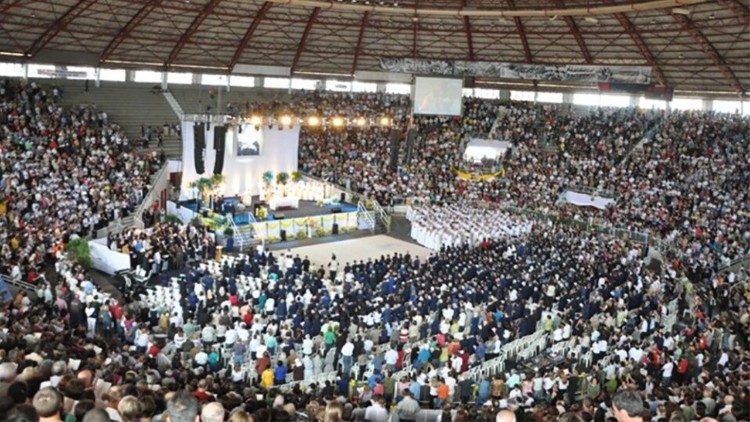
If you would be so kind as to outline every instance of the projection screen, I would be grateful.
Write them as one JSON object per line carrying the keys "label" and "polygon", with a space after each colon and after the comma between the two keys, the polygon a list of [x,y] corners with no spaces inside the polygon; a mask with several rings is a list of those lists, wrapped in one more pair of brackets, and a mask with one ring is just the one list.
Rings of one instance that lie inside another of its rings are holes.
{"label": "projection screen", "polygon": [[448,78],[416,77],[414,92],[413,110],[414,114],[433,115],[460,116],[462,109],[462,97],[463,79]]}

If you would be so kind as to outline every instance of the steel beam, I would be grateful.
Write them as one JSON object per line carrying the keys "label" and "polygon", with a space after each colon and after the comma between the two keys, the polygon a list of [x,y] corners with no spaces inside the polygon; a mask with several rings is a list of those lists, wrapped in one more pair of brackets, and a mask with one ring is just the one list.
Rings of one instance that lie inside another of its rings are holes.
{"label": "steel beam", "polygon": [[733,12],[734,16],[742,25],[746,26],[750,25],[750,11],[745,3],[735,0],[717,0],[717,3],[724,7],[729,9]]}
{"label": "steel beam", "polygon": [[[521,41],[523,47],[524,53],[524,58],[526,63],[532,63],[533,59],[530,49],[525,30],[523,23],[520,17],[514,17],[513,20],[515,24],[516,31]],[[515,9],[514,0],[506,0],[511,9]]]}
{"label": "steel beam", "polygon": [[242,54],[246,48],[249,42],[260,23],[264,18],[273,3],[266,1],[256,15],[245,33],[238,46],[228,66],[229,71],[231,72],[238,62]]}
{"label": "steel beam", "polygon": [[581,51],[583,57],[586,64],[592,64],[593,62],[592,58],[581,34],[577,25],[572,17],[566,16],[564,19],[568,26],[572,35],[573,35]]}
{"label": "steel beam", "polygon": [[352,76],[355,74],[358,63],[358,61],[362,51],[363,36],[368,23],[369,11],[365,11],[362,20],[356,46],[351,69],[350,73]]}
{"label": "steel beam", "polygon": [[614,15],[628,35],[629,35],[639,49],[647,64],[651,66],[654,73],[659,84],[666,86],[667,85],[667,81],[661,69],[650,50],[641,37],[630,20],[622,13],[615,13]]}
{"label": "steel beam", "polygon": [[681,25],[684,30],[690,33],[695,42],[699,44],[706,55],[719,69],[725,78],[735,91],[741,94],[746,93],[744,88],[730,67],[726,63],[724,59],[712,44],[689,17],[683,15],[670,12],[671,16]]}
{"label": "steel beam", "polygon": [[165,68],[169,68],[176,59],[181,51],[203,22],[212,12],[221,0],[210,0],[195,18],[187,29],[180,38],[172,50],[165,63]]}
{"label": "steel beam", "polygon": [[315,20],[319,14],[321,9],[317,6],[313,11],[309,18],[300,41],[291,66],[290,71],[293,75],[297,68],[306,43]]}
{"label": "steel beam", "polygon": [[464,16],[464,27],[467,39],[468,53],[468,60],[472,61],[476,60],[473,44],[473,40],[470,20],[468,16]]}
{"label": "steel beam", "polygon": [[96,0],[80,0],[72,6],[49,27],[46,30],[40,37],[36,39],[30,48],[26,52],[27,57],[33,57],[51,41],[59,32],[63,30],[82,13],[84,12],[96,2]]}
{"label": "steel beam", "polygon": [[0,7],[0,17],[5,16],[5,13],[20,3],[23,0],[14,0],[16,1],[12,1],[0,2],[6,4],[2,4],[2,7]]}
{"label": "steel beam", "polygon": [[132,32],[155,8],[161,4],[161,0],[150,0],[135,14],[110,42],[100,55],[99,60],[100,63],[107,61],[123,41],[129,37]]}

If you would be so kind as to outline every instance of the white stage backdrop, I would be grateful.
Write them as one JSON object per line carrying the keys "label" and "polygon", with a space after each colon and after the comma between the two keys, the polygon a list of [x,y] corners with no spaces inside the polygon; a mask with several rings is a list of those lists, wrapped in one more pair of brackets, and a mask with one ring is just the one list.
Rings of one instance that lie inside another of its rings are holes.
{"label": "white stage backdrop", "polygon": [[[276,175],[281,172],[291,173],[297,170],[298,160],[298,147],[300,127],[296,126],[290,129],[269,128],[265,126],[257,131],[253,125],[244,125],[240,134],[237,126],[227,129],[223,171],[225,178],[225,196],[231,196],[244,194],[259,195],[263,173],[270,170]],[[193,122],[183,122],[183,169],[181,199],[190,198],[189,184],[201,177],[209,177],[213,174],[216,152],[213,148],[213,124],[210,131],[206,131],[206,146],[205,173],[201,175],[196,174],[194,164],[194,145]],[[258,145],[260,150],[257,155],[238,155],[238,144],[241,140],[244,145]]]}

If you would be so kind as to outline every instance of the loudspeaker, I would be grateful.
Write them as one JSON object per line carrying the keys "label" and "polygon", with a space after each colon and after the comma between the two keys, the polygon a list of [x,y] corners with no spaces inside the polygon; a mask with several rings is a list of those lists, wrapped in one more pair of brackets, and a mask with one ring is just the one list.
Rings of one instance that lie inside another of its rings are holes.
{"label": "loudspeaker", "polygon": [[334,214],[339,213],[343,210],[339,207],[334,207],[331,209],[331,213]]}
{"label": "loudspeaker", "polygon": [[217,126],[214,130],[214,135],[213,144],[216,151],[216,157],[213,172],[214,175],[218,175],[222,174],[224,162],[224,155],[226,134],[227,128],[224,126]]}
{"label": "loudspeaker", "polygon": [[280,230],[280,235],[281,241],[286,241],[287,239],[287,235],[286,230],[282,230],[284,229]]}
{"label": "loudspeaker", "polygon": [[282,220],[286,218],[284,213],[275,213],[273,214],[274,220]]}
{"label": "loudspeaker", "polygon": [[334,223],[332,229],[332,234],[337,235],[339,232],[339,227],[337,223]]}
{"label": "loudspeaker", "polygon": [[394,128],[395,129],[391,129],[390,136],[390,154],[391,152],[389,166],[394,172],[397,168],[398,162],[398,158],[400,143],[400,135],[398,130]]}
{"label": "loudspeaker", "polygon": [[205,172],[205,168],[203,154],[205,146],[205,125],[202,123],[194,123],[194,164],[196,172],[199,176]]}
{"label": "loudspeaker", "polygon": [[405,161],[408,163],[411,158],[416,138],[416,128],[410,128],[407,133],[406,142],[406,157]]}

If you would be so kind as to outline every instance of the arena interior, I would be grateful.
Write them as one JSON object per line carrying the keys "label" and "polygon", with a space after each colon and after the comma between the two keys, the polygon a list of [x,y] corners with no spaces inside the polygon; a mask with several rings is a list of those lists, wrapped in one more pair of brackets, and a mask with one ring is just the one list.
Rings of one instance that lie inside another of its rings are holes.
{"label": "arena interior", "polygon": [[18,422],[176,422],[369,421],[373,422],[644,421],[750,421],[750,97],[750,4],[741,0],[0,0],[0,420]]}

